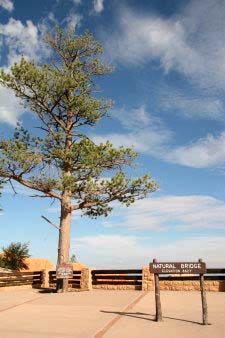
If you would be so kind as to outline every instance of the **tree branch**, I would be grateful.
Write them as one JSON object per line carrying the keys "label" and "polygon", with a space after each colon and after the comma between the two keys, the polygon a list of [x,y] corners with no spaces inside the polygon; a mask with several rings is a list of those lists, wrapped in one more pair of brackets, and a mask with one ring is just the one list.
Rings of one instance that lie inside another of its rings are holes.
{"label": "tree branch", "polygon": [[14,187],[12,181],[11,183],[11,179],[9,179],[9,182],[12,189],[14,193],[15,196],[17,193]]}
{"label": "tree branch", "polygon": [[48,218],[42,215],[40,216],[47,222],[53,226],[58,230],[60,230],[60,227],[51,222]]}
{"label": "tree branch", "polygon": [[31,189],[39,191],[46,195],[46,197],[53,198],[57,198],[55,199],[61,200],[61,195],[60,195],[53,191],[42,189],[36,184],[35,183],[25,179],[23,179],[21,173],[20,175],[12,174],[14,173],[9,173],[2,171],[0,171],[0,176],[1,176],[10,180],[14,180],[27,187]]}

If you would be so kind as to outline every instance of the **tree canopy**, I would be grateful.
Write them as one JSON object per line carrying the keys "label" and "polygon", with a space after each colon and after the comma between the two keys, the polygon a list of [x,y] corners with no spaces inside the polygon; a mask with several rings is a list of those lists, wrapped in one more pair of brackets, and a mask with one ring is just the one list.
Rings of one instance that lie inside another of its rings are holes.
{"label": "tree canopy", "polygon": [[25,263],[25,259],[30,257],[29,252],[29,243],[12,242],[8,247],[4,248],[2,253],[0,257],[0,265],[1,267],[13,270],[17,270],[26,269],[28,268],[27,264]]}
{"label": "tree canopy", "polygon": [[[148,192],[155,190],[157,184],[146,175],[142,178],[128,179],[122,169],[123,165],[130,165],[137,155],[134,150],[122,147],[115,149],[110,142],[95,144],[85,133],[83,126],[93,126],[104,116],[111,105],[110,101],[99,99],[93,95],[95,89],[94,78],[110,72],[110,68],[103,65],[98,57],[102,52],[102,46],[95,41],[92,35],[74,36],[71,31],[65,35],[62,30],[58,30],[55,36],[47,36],[46,41],[54,52],[54,58],[50,64],[38,65],[33,61],[29,61],[22,58],[20,62],[13,65],[9,73],[1,69],[0,83],[14,91],[28,109],[34,112],[40,123],[39,127],[42,132],[42,136],[31,135],[29,131],[19,126],[15,129],[14,138],[0,141],[0,175],[7,179],[14,180],[28,187],[41,192],[46,196],[62,200],[62,192],[69,188],[71,197],[77,202],[70,206],[72,210],[82,209],[83,213],[94,217],[103,214],[107,215],[111,209],[107,203],[117,200],[128,205],[138,198],[145,197]],[[111,169],[117,169],[117,173],[110,179],[99,179],[100,175]]]}

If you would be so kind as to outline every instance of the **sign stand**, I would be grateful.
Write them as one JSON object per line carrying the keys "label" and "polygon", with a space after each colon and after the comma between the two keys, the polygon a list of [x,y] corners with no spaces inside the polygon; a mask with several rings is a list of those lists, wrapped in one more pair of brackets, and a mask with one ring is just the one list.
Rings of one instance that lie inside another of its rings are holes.
{"label": "sign stand", "polygon": [[207,306],[205,286],[204,279],[204,274],[206,271],[206,264],[200,259],[196,262],[183,262],[181,263],[177,262],[173,263],[169,262],[165,263],[160,263],[155,259],[153,259],[153,263],[150,264],[150,272],[154,274],[155,288],[155,299],[156,315],[155,319],[157,322],[162,321],[162,311],[161,306],[160,293],[159,274],[199,274],[200,282],[201,297],[202,305],[202,325],[208,325],[208,310]]}
{"label": "sign stand", "polygon": [[[162,313],[161,304],[160,293],[159,276],[158,274],[154,274],[155,288],[155,301],[156,311],[156,315],[155,319],[158,323],[158,321],[162,321]],[[153,263],[157,263],[157,260],[155,259],[153,259]]]}
{"label": "sign stand", "polygon": [[[200,274],[200,288],[201,292],[202,308],[202,321],[203,325],[208,325],[208,310],[207,306],[206,295],[204,279],[204,274]],[[199,259],[199,263],[202,263],[202,259]]]}

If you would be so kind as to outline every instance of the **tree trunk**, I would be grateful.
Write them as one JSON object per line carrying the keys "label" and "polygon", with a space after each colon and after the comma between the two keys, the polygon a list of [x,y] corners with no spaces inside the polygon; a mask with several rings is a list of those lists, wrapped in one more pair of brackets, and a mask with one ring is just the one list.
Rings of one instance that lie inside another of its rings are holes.
{"label": "tree trunk", "polygon": [[[62,199],[61,204],[60,228],[59,232],[58,249],[58,257],[57,264],[68,263],[69,263],[70,245],[70,237],[71,215],[71,199],[69,195],[65,192]],[[57,292],[66,292],[68,288],[68,282],[67,278],[62,280],[57,280]]]}
{"label": "tree trunk", "polygon": [[[70,245],[70,237],[71,215],[72,214],[71,207],[71,191],[69,186],[66,186],[64,191],[62,195],[61,205],[60,228],[59,234],[58,251],[58,259],[57,264],[65,263],[69,263]],[[73,114],[70,112],[68,112],[68,117],[66,129],[66,133],[67,133],[65,141],[65,151],[69,150],[72,144],[72,134],[70,133],[72,124],[72,118]],[[66,292],[68,288],[68,279],[63,279],[60,284],[57,280],[57,291],[62,290],[62,292]],[[71,168],[69,163],[65,161],[63,168],[64,174],[68,179],[71,175]],[[59,287],[61,283],[61,288]],[[66,94],[69,96],[69,93]]]}

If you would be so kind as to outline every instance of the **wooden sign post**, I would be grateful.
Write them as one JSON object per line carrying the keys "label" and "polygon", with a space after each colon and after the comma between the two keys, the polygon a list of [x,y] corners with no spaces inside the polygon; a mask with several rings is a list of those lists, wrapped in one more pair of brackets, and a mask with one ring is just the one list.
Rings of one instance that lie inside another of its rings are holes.
{"label": "wooden sign post", "polygon": [[[158,321],[162,321],[162,311],[161,307],[160,290],[159,280],[159,276],[156,272],[156,274],[154,274],[155,288],[155,299],[156,313],[156,317],[155,319],[158,323]],[[153,259],[153,263],[157,263],[157,260],[155,259]]]}
{"label": "wooden sign post", "polygon": [[156,321],[162,321],[162,313],[161,306],[160,293],[159,274],[198,274],[200,277],[200,285],[202,305],[202,321],[203,325],[208,325],[208,311],[207,307],[206,294],[204,280],[204,273],[206,273],[206,264],[200,259],[196,262],[165,262],[161,263],[154,259],[152,264],[150,262],[150,272],[154,274],[155,288],[155,294],[156,316]]}
{"label": "wooden sign post", "polygon": [[[202,308],[202,319],[203,325],[208,325],[208,310],[207,306],[206,295],[204,279],[204,274],[200,274],[200,288],[201,292]],[[202,259],[199,259],[199,263],[202,263]]]}

